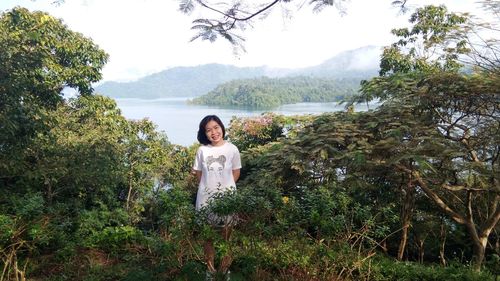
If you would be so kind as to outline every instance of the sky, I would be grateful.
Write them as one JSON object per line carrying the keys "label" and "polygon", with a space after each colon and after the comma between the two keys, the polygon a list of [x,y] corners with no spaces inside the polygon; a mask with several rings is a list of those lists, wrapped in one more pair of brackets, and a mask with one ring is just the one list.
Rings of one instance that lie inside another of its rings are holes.
{"label": "sky", "polygon": [[[246,51],[235,55],[229,43],[221,39],[214,43],[199,41],[189,42],[195,34],[191,29],[193,18],[207,16],[207,10],[197,9],[189,16],[183,14],[178,11],[179,0],[67,0],[58,6],[51,3],[55,0],[0,0],[0,12],[20,5],[31,10],[41,10],[61,19],[71,30],[79,32],[90,38],[111,56],[103,71],[103,81],[129,81],[176,66],[193,66],[210,63],[219,63],[240,66],[263,66],[286,68],[297,68],[317,65],[343,51],[370,45],[385,46],[393,42],[394,38],[390,33],[391,28],[407,26],[410,13],[401,14],[399,10],[391,6],[392,0],[349,0],[346,5],[346,15],[340,15],[338,10],[333,7],[329,7],[318,13],[313,12],[308,0],[296,0],[287,6],[291,13],[283,13],[281,9],[275,9],[266,19],[255,21],[252,28],[247,29],[244,34]],[[429,4],[444,4],[453,12],[468,12],[478,15],[482,14],[480,8],[473,0],[409,0],[410,8]]]}

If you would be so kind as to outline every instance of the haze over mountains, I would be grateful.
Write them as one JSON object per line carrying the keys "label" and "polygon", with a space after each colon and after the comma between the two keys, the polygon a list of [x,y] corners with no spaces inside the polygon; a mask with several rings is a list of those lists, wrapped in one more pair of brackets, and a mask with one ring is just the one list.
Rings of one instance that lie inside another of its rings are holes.
{"label": "haze over mountains", "polygon": [[266,66],[254,67],[238,67],[229,65],[209,64],[191,67],[176,67],[147,76],[131,82],[105,82],[95,88],[96,93],[116,98],[131,98],[152,99],[170,97],[194,97],[204,95],[222,83],[237,79],[255,78],[265,76],[272,78],[282,77],[305,76],[341,79],[346,78],[353,78],[366,79],[377,75],[381,48],[374,46],[368,46],[343,52],[316,66],[296,69],[271,68]]}

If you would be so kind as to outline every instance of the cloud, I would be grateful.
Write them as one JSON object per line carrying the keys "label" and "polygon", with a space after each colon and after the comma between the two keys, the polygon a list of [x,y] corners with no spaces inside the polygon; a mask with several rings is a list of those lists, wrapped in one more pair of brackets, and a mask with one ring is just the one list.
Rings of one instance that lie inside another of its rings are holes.
{"label": "cloud", "polygon": [[364,70],[376,68],[379,66],[380,57],[382,53],[382,49],[380,48],[366,48],[362,51],[358,51],[357,54],[356,59],[351,61],[347,69],[352,70]]}

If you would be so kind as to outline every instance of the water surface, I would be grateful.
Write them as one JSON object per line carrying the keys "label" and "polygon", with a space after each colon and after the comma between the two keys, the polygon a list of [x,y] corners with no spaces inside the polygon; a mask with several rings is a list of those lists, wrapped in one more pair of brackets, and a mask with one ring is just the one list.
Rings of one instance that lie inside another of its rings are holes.
{"label": "water surface", "polygon": [[[164,98],[151,100],[139,99],[115,99],[124,116],[129,119],[139,120],[137,119],[147,118],[157,125],[158,130],[165,132],[170,142],[186,146],[190,145],[196,142],[196,134],[200,120],[207,115],[214,114],[219,116],[227,127],[233,116],[240,117],[258,116],[265,112],[272,112],[285,115],[314,114],[344,110],[344,106],[337,103],[301,103],[284,105],[274,109],[261,110],[248,108],[224,108],[212,106],[192,105],[188,105],[186,102],[189,98]],[[366,105],[356,105],[354,110],[359,111],[368,110]]]}

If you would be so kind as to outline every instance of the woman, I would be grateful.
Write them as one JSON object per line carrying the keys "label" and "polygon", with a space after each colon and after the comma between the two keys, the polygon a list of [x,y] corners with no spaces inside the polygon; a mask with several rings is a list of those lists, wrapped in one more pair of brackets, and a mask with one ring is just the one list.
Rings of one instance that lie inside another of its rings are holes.
{"label": "woman", "polygon": [[[225,134],[225,128],[221,120],[215,115],[208,115],[201,120],[197,136],[198,141],[202,144],[197,151],[193,167],[193,170],[197,177],[199,183],[196,202],[196,210],[198,211],[209,204],[213,197],[218,193],[235,190],[236,186],[235,184],[240,175],[241,163],[240,154],[236,146],[224,140]],[[209,216],[209,221],[214,227],[221,226],[223,238],[228,241],[234,221],[234,216],[219,217],[213,214]],[[212,240],[207,240],[204,246],[205,257],[207,265],[207,275],[208,279],[212,278],[217,272],[214,265],[215,251]],[[232,258],[229,254],[222,258],[219,270],[222,274],[227,274]]]}

